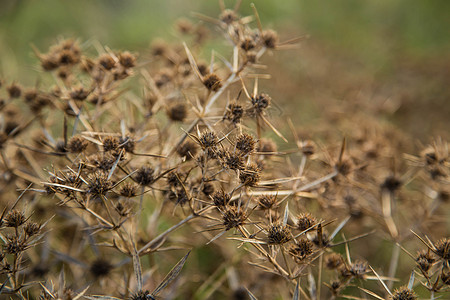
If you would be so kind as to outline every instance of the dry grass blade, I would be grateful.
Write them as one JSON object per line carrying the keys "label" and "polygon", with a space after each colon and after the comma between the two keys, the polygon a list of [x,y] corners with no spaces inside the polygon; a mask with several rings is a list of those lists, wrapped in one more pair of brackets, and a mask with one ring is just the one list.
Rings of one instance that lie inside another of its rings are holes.
{"label": "dry grass blade", "polygon": [[132,241],[132,255],[133,267],[136,278],[137,283],[137,287],[138,291],[142,291],[143,285],[142,271],[139,256],[135,245]]}
{"label": "dry grass blade", "polygon": [[152,293],[152,295],[158,295],[161,290],[163,289],[169,284],[178,276],[182,269],[190,253],[190,250],[171,270],[166,276],[163,280],[158,286]]}

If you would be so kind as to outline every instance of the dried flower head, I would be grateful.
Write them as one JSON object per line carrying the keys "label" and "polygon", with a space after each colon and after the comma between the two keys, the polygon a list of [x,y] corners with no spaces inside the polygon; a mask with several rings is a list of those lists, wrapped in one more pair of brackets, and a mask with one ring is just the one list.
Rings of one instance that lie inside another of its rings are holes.
{"label": "dried flower head", "polygon": [[244,154],[248,154],[254,151],[255,149],[256,144],[256,140],[250,135],[246,133],[245,133],[238,135],[236,142],[236,149],[240,151]]}
{"label": "dried flower head", "polygon": [[388,176],[381,185],[382,188],[385,189],[390,192],[394,192],[400,188],[402,184],[401,180],[394,176]]}
{"label": "dried flower head", "polygon": [[302,152],[305,156],[310,156],[314,154],[315,152],[315,144],[313,141],[309,140],[306,140],[302,142],[301,141],[300,148]]}
{"label": "dried flower head", "polygon": [[205,131],[200,135],[199,140],[200,145],[203,150],[214,147],[215,146],[218,144],[219,140],[215,132],[211,131]]}
{"label": "dried flower head", "polygon": [[95,197],[97,197],[105,195],[112,188],[113,184],[108,178],[108,174],[106,172],[100,171],[96,171],[93,173],[88,175],[88,193]]}
{"label": "dried flower head", "polygon": [[96,278],[99,278],[104,277],[110,274],[111,270],[113,269],[113,265],[108,261],[107,260],[102,258],[98,258],[92,262],[89,268],[90,273]]}
{"label": "dried flower head", "polygon": [[444,238],[435,243],[435,254],[441,258],[441,259],[449,261],[450,259],[450,239],[446,238]]}
{"label": "dried flower head", "polygon": [[240,209],[237,207],[233,206],[229,206],[222,214],[223,224],[224,225],[226,230],[230,230],[231,229],[239,226],[243,224],[247,217],[242,208]]}
{"label": "dried flower head", "polygon": [[126,135],[128,136],[121,136],[119,139],[119,147],[123,149],[125,149],[126,152],[133,153],[135,148],[136,144],[135,140],[130,136]]}
{"label": "dried flower head", "polygon": [[26,222],[26,218],[23,212],[16,210],[11,210],[6,216],[4,220],[4,225],[7,227],[11,227],[16,228],[20,226]]}
{"label": "dried flower head", "polygon": [[125,68],[131,68],[135,66],[136,62],[136,56],[127,51],[119,53],[118,57],[120,65],[124,67]]}
{"label": "dried flower head", "polygon": [[26,235],[30,237],[35,235],[39,233],[41,228],[42,227],[38,224],[34,222],[28,222],[23,228]]}
{"label": "dried flower head", "polygon": [[216,191],[212,196],[212,198],[214,205],[219,207],[223,207],[227,205],[231,199],[230,195],[221,189],[221,190]]}
{"label": "dried flower head", "polygon": [[261,93],[251,98],[251,100],[255,113],[260,113],[269,106],[271,102],[271,98],[268,94],[264,93]]}
{"label": "dried flower head", "polygon": [[6,240],[4,245],[3,246],[3,251],[7,254],[18,254],[24,251],[28,248],[29,248],[29,245],[27,245],[23,238],[15,235],[13,236],[6,236]]}
{"label": "dried flower head", "polygon": [[276,203],[276,195],[262,195],[258,197],[257,196],[256,200],[260,208],[264,210],[270,209],[275,207]]}
{"label": "dried flower head", "polygon": [[404,286],[395,290],[392,296],[391,297],[392,300],[416,300],[417,298],[417,296],[414,291],[410,289],[405,286]]}
{"label": "dried flower head", "polygon": [[301,231],[304,231],[310,228],[316,224],[317,222],[317,220],[309,213],[303,213],[299,215],[297,219],[297,229]]}
{"label": "dried flower head", "polygon": [[137,192],[137,186],[131,183],[126,183],[122,185],[119,191],[119,194],[122,196],[129,198],[136,196]]}
{"label": "dried flower head", "polygon": [[21,95],[22,91],[22,87],[19,85],[15,83],[13,83],[7,87],[6,88],[7,91],[10,98],[14,99],[15,98],[19,98]]}
{"label": "dried flower head", "polygon": [[70,138],[66,146],[67,151],[68,151],[71,153],[80,153],[84,151],[87,148],[88,144],[86,140],[80,136],[72,136],[74,137]]}
{"label": "dried flower head", "polygon": [[119,139],[116,137],[110,136],[103,139],[103,150],[106,152],[111,151],[115,151],[119,149]]}
{"label": "dried flower head", "polygon": [[346,265],[345,265],[340,269],[340,273],[342,277],[347,278],[351,277],[354,278],[364,279],[365,275],[368,271],[368,266],[367,262],[363,261],[355,261],[357,262],[353,262],[350,266]]}
{"label": "dried flower head", "polygon": [[291,238],[291,233],[287,225],[278,224],[274,224],[272,225],[271,225],[268,231],[268,240],[269,244],[283,244],[288,242]]}
{"label": "dried flower head", "polygon": [[229,25],[231,24],[239,18],[234,10],[226,9],[220,14],[219,18],[220,20],[221,21],[227,25]]}
{"label": "dried flower head", "polygon": [[232,123],[236,124],[240,122],[244,114],[244,110],[243,107],[236,102],[233,102],[228,105],[225,113],[224,118],[225,119],[232,122]]}
{"label": "dried flower head", "polygon": [[262,32],[261,37],[263,43],[265,47],[271,49],[275,48],[278,42],[278,35],[275,31],[271,30],[266,30]]}
{"label": "dried flower head", "polygon": [[98,59],[98,64],[106,70],[110,70],[114,68],[116,64],[116,62],[115,60],[110,54],[106,53],[101,55],[100,55]]}
{"label": "dried flower head", "polygon": [[423,272],[427,272],[431,267],[435,261],[435,259],[429,251],[419,251],[416,258],[416,262],[418,266]]}
{"label": "dried flower head", "polygon": [[208,90],[216,92],[222,87],[221,79],[216,74],[212,73],[211,74],[207,74],[203,79],[203,83]]}
{"label": "dried flower head", "polygon": [[176,103],[168,107],[167,114],[169,118],[173,121],[183,121],[187,116],[188,112],[185,104],[181,103]]}
{"label": "dried flower head", "polygon": [[291,246],[289,250],[289,254],[291,255],[295,262],[299,264],[301,263],[313,253],[313,250],[314,244],[310,241],[306,239],[300,239],[296,244]]}
{"label": "dried flower head", "polygon": [[136,172],[134,178],[137,183],[143,186],[148,185],[153,183],[155,178],[154,177],[154,172],[155,172],[153,168],[146,166],[141,166]]}
{"label": "dried flower head", "polygon": [[254,39],[251,37],[247,36],[241,41],[240,46],[244,51],[249,51],[255,48],[256,46]]}
{"label": "dried flower head", "polygon": [[250,163],[244,168],[246,169],[241,170],[239,174],[239,179],[242,184],[246,186],[253,186],[257,185],[259,181],[261,176],[260,171],[261,171],[260,167],[256,164],[254,163]]}

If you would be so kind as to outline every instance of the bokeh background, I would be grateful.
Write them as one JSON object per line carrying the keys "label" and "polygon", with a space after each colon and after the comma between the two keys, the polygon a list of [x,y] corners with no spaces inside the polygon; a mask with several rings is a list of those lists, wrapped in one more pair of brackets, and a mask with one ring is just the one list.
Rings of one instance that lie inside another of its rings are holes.
{"label": "bokeh background", "polygon": [[[278,98],[279,104],[290,105],[298,110],[293,117],[299,125],[305,125],[320,119],[324,101],[354,101],[356,106],[362,102],[367,106],[372,104],[383,111],[383,117],[426,143],[429,134],[446,136],[450,123],[450,91],[447,87],[450,79],[450,0],[369,0],[365,1],[351,0],[317,1],[295,0],[253,0],[257,6],[264,26],[277,29],[283,39],[309,34],[309,39],[302,42],[298,49],[283,52],[273,56],[274,76],[270,89],[284,91]],[[81,0],[73,1],[51,0],[0,0],[0,75],[10,81],[17,80],[23,83],[32,84],[36,82],[38,66],[30,45],[46,50],[59,37],[74,37],[87,42],[95,40],[114,49],[127,49],[144,54],[151,41],[158,37],[173,41],[179,38],[173,25],[179,17],[195,19],[190,12],[200,12],[211,17],[220,14],[219,2],[207,0],[167,0],[163,1],[147,0]],[[244,0],[241,7],[242,14],[251,14],[250,1]],[[229,8],[234,6],[235,1],[224,1]]]}

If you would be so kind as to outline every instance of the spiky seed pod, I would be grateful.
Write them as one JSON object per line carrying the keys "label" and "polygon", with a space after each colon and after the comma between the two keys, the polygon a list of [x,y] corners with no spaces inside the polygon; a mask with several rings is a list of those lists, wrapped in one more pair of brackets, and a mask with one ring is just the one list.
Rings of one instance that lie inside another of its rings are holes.
{"label": "spiky seed pod", "polygon": [[243,169],[244,165],[244,159],[240,153],[232,153],[228,151],[226,151],[223,156],[222,158],[224,166],[224,167],[228,168],[232,170],[239,170]]}
{"label": "spiky seed pod", "polygon": [[46,55],[41,55],[41,57],[39,57],[42,69],[45,71],[52,71],[59,67],[59,57],[53,54],[44,54]]}
{"label": "spiky seed pod", "polygon": [[250,135],[246,133],[243,133],[237,137],[236,144],[236,149],[240,151],[244,154],[248,154],[254,151],[255,149],[256,144],[256,140]]}
{"label": "spiky seed pod", "polygon": [[141,166],[143,167],[139,168],[135,174],[135,181],[139,184],[144,186],[153,183],[155,178],[154,177],[154,172],[155,172],[153,168],[146,166]]}
{"label": "spiky seed pod", "polygon": [[244,51],[249,51],[255,48],[256,45],[253,38],[247,36],[241,41],[240,46]]}
{"label": "spiky seed pod", "polygon": [[218,190],[212,195],[212,199],[215,206],[222,207],[224,207],[228,204],[231,199],[230,195],[222,190]]}
{"label": "spiky seed pod", "polygon": [[84,151],[87,148],[88,144],[86,140],[79,136],[72,136],[74,137],[70,138],[68,142],[66,147],[68,152],[73,153],[80,153]]}
{"label": "spiky seed pod", "polygon": [[432,165],[437,163],[438,161],[438,157],[436,152],[434,148],[432,147],[427,147],[420,154],[424,162],[428,165]]}
{"label": "spiky seed pod", "polygon": [[168,107],[167,114],[169,118],[173,121],[183,121],[187,116],[188,112],[186,107],[187,106],[182,103],[176,103]]}
{"label": "spiky seed pod", "polygon": [[219,18],[220,20],[221,21],[227,25],[229,25],[238,19],[238,17],[235,11],[234,10],[226,9],[220,14]]}
{"label": "spiky seed pod", "polygon": [[275,48],[278,42],[278,35],[275,31],[271,30],[264,30],[261,35],[262,41],[264,46],[270,49],[271,49]]}
{"label": "spiky seed pod", "polygon": [[247,217],[242,208],[240,209],[234,206],[229,206],[225,211],[222,216],[223,222],[224,227],[225,225],[225,230],[229,230],[233,228],[237,227],[243,224]]}
{"label": "spiky seed pod", "polygon": [[246,56],[247,62],[248,62],[252,64],[256,63],[257,62],[258,54],[257,52],[252,50],[253,51],[250,51],[246,52]]}
{"label": "spiky seed pod", "polygon": [[131,183],[126,183],[122,185],[119,191],[119,194],[124,197],[130,198],[136,196],[137,192],[137,186]]}
{"label": "spiky seed pod", "polygon": [[309,213],[303,213],[298,216],[297,227],[297,229],[301,231],[304,231],[310,228],[316,224],[317,222],[316,218]]}
{"label": "spiky seed pod", "polygon": [[13,83],[7,87],[6,88],[7,91],[10,98],[14,99],[15,98],[20,98],[22,91],[22,87],[19,85],[15,83]]}
{"label": "spiky seed pod", "polygon": [[66,153],[67,151],[65,143],[63,140],[58,140],[56,143],[55,147],[55,151],[59,153]]}
{"label": "spiky seed pod", "polygon": [[26,218],[23,212],[16,210],[12,210],[5,216],[4,221],[4,226],[9,227],[17,228],[26,222]]}
{"label": "spiky seed pod", "polygon": [[130,212],[130,208],[126,205],[120,201],[118,201],[115,207],[116,210],[118,214],[122,217],[126,217],[128,216]]}
{"label": "spiky seed pod", "polygon": [[269,106],[271,102],[271,98],[268,94],[264,93],[260,93],[262,94],[259,94],[254,97],[252,97],[251,101],[253,105],[253,107],[256,112],[256,113],[260,113]]}
{"label": "spiky seed pod", "polygon": [[25,102],[30,103],[34,101],[38,95],[38,90],[34,88],[30,89],[27,89],[24,93],[23,97],[25,101]]}
{"label": "spiky seed pod", "polygon": [[108,178],[108,174],[106,172],[100,171],[96,171],[93,173],[88,175],[88,193],[94,197],[98,197],[106,194],[112,188],[113,184]]}
{"label": "spiky seed pod", "polygon": [[336,162],[335,168],[338,172],[340,174],[345,176],[349,174],[350,174],[353,168],[353,164],[351,160],[349,159],[341,159],[343,160],[337,163]]}
{"label": "spiky seed pod", "polygon": [[155,298],[151,295],[149,291],[139,291],[134,294],[131,295],[130,300],[155,300]]}
{"label": "spiky seed pod", "polygon": [[178,187],[181,183],[181,179],[182,175],[177,172],[170,172],[167,176],[167,183],[168,183],[170,187]]}
{"label": "spiky seed pod", "polygon": [[314,142],[310,140],[305,140],[300,144],[300,148],[303,154],[308,157],[314,154],[315,152],[315,147],[316,149]]}
{"label": "spiky seed pod", "polygon": [[6,241],[4,245],[3,246],[3,251],[7,254],[18,254],[24,251],[29,247],[25,242],[22,237],[19,237],[15,235],[13,236],[6,236]]}
{"label": "spiky seed pod", "polygon": [[332,253],[328,255],[327,255],[325,259],[325,265],[327,268],[332,270],[340,268],[344,263],[343,257],[340,254],[336,253]]}
{"label": "spiky seed pod", "polygon": [[319,225],[314,233],[311,240],[316,246],[320,248],[327,247],[329,246],[331,242],[326,232],[322,232],[322,229]]}
{"label": "spiky seed pod", "polygon": [[390,192],[394,192],[400,188],[402,184],[401,180],[394,176],[388,176],[381,185],[381,188],[386,190]]}
{"label": "spiky seed pod", "polygon": [[113,265],[108,261],[107,260],[102,258],[98,258],[92,262],[89,268],[90,273],[96,278],[101,278],[106,276],[110,274],[111,270],[113,269]]}
{"label": "spiky seed pod", "polygon": [[354,262],[349,266],[344,265],[340,270],[340,273],[342,277],[347,278],[351,277],[354,278],[364,279],[365,275],[368,271],[368,266],[367,262],[363,261],[358,261]]}
{"label": "spiky seed pod", "polygon": [[216,92],[222,87],[221,78],[220,80],[219,76],[213,73],[209,74],[207,74],[203,79],[203,83],[206,88],[211,91]]}
{"label": "spiky seed pod", "polygon": [[26,235],[30,237],[35,235],[39,233],[41,228],[42,227],[38,224],[33,222],[28,222],[23,228]]}
{"label": "spiky seed pod", "polygon": [[224,117],[224,119],[228,120],[235,124],[240,123],[241,120],[244,114],[244,110],[243,107],[235,102],[228,104]]}
{"label": "spiky seed pod", "polygon": [[114,68],[116,64],[116,62],[113,57],[109,54],[106,53],[99,56],[97,63],[106,70],[110,70]]}
{"label": "spiky seed pod", "polygon": [[423,272],[427,272],[431,267],[435,261],[435,259],[431,254],[429,251],[424,251],[426,250],[418,252],[416,259],[416,262],[418,266]]}
{"label": "spiky seed pod", "polygon": [[109,152],[99,155],[95,155],[91,157],[90,158],[90,159],[93,164],[98,170],[105,171],[109,171],[114,165],[117,159],[113,154],[110,154],[113,152]]}
{"label": "spiky seed pod", "polygon": [[102,143],[103,145],[103,150],[106,152],[111,151],[115,151],[119,149],[119,140],[117,137],[113,137],[111,136],[105,138]]}
{"label": "spiky seed pod", "polygon": [[249,163],[239,174],[239,179],[242,184],[246,186],[253,186],[257,185],[259,181],[261,176],[260,172],[261,170],[258,165],[254,163]]}
{"label": "spiky seed pod", "polygon": [[405,286],[404,286],[395,290],[393,294],[390,298],[393,300],[414,300],[418,299],[417,296],[414,291],[410,289]]}
{"label": "spiky seed pod", "polygon": [[199,140],[200,145],[203,150],[216,146],[219,140],[215,132],[211,131],[205,131],[200,135]]}
{"label": "spiky seed pod", "polygon": [[286,243],[291,240],[291,233],[287,225],[278,224],[274,224],[269,228],[268,233],[268,240],[269,244],[278,244],[278,245]]}
{"label": "spiky seed pod", "polygon": [[261,209],[266,210],[273,208],[276,203],[276,196],[274,195],[261,195],[256,198],[258,205]]}
{"label": "spiky seed pod", "polygon": [[335,280],[331,282],[330,287],[332,291],[333,295],[337,295],[338,294],[340,289],[341,289],[342,285],[341,281],[337,280]]}
{"label": "spiky seed pod", "polygon": [[69,94],[71,98],[71,99],[81,101],[85,100],[89,95],[91,91],[84,89],[84,87],[80,86],[78,87],[74,87]]}
{"label": "spiky seed pod", "polygon": [[450,260],[450,239],[444,238],[435,243],[435,254],[444,260]]}
{"label": "spiky seed pod", "polygon": [[119,147],[123,149],[125,149],[126,152],[133,153],[135,148],[136,143],[134,139],[129,136],[122,137],[122,135],[119,139]]}
{"label": "spiky seed pod", "polygon": [[314,252],[313,251],[314,244],[310,241],[306,239],[300,239],[297,244],[293,245],[289,248],[289,253],[292,257],[296,263],[300,264],[301,263]]}
{"label": "spiky seed pod", "polygon": [[118,57],[120,65],[121,65],[125,68],[130,68],[134,67],[136,62],[136,58],[134,55],[127,51],[119,53]]}

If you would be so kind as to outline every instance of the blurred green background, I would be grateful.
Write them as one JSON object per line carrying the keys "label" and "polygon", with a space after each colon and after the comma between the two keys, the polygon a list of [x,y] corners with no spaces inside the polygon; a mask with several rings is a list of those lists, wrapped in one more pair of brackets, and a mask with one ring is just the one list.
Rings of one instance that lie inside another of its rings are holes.
{"label": "blurred green background", "polygon": [[[403,129],[425,139],[429,133],[445,135],[450,125],[448,118],[450,112],[448,83],[450,76],[450,0],[344,0],[322,1],[300,0],[242,0],[241,14],[251,14],[250,3],[255,2],[260,14],[264,27],[278,29],[282,40],[306,34],[310,35],[309,39],[303,42],[299,51],[288,51],[278,55],[283,59],[276,61],[284,71],[274,70],[279,75],[275,82],[284,93],[281,103],[298,103],[309,112],[301,117],[306,121],[317,116],[313,113],[321,110],[317,98],[350,98],[363,90],[365,102],[391,100],[400,105],[389,118]],[[74,37],[84,41],[96,40],[114,49],[128,49],[142,54],[154,38],[161,37],[167,40],[177,40],[177,35],[173,24],[180,17],[192,18],[191,11],[215,17],[221,12],[217,1],[209,0],[96,0],[0,0],[0,75],[9,82],[14,80],[30,85],[35,84],[38,73],[37,61],[31,49],[32,43],[44,52],[59,37]],[[225,1],[226,7],[233,7],[236,1]],[[425,116],[426,122],[416,122]]]}

